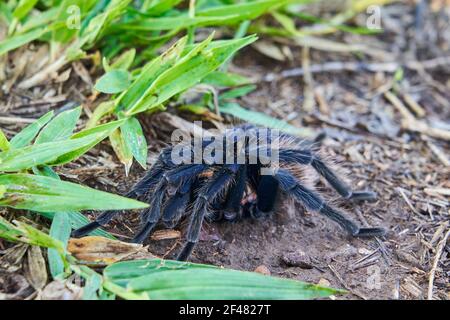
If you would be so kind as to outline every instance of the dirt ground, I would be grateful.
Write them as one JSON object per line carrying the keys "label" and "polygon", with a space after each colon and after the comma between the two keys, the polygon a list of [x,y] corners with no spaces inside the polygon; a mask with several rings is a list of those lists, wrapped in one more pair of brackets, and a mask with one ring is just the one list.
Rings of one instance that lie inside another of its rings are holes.
{"label": "dirt ground", "polygon": [[[234,61],[231,70],[256,78],[257,90],[239,101],[242,105],[288,121],[298,127],[307,127],[327,134],[320,149],[345,173],[345,178],[354,189],[374,190],[379,196],[377,202],[360,204],[343,202],[326,183],[317,178],[316,186],[331,203],[343,209],[359,224],[367,226],[382,226],[388,230],[387,236],[379,239],[351,239],[335,224],[313,212],[305,212],[300,205],[285,200],[273,215],[256,220],[249,219],[235,223],[213,223],[205,225],[201,239],[192,256],[192,261],[245,270],[266,269],[274,275],[347,289],[349,294],[336,299],[426,299],[432,289],[434,299],[450,299],[450,248],[448,242],[450,207],[449,199],[450,181],[449,151],[450,107],[450,11],[419,11],[410,4],[399,3],[383,8],[383,34],[368,36],[350,34],[340,35],[336,39],[376,47],[380,54],[370,57],[347,53],[333,53],[284,45],[290,53],[285,61],[274,61],[252,48],[245,49]],[[131,187],[144,172],[134,164],[130,176],[125,178],[122,168],[109,147],[104,143],[80,160],[57,170],[65,178],[112,192],[123,193]],[[35,117],[67,101],[41,105],[19,104],[25,93],[12,90],[3,100],[0,116]],[[167,142],[168,125],[155,115],[142,117],[151,151],[155,153]],[[89,104],[84,92],[89,92],[89,82],[82,79],[83,72],[73,72],[71,80],[57,88],[54,97],[70,87],[70,98]],[[137,214],[119,216],[106,230],[128,240],[138,227]],[[147,241],[151,253],[172,259],[180,249],[183,239]],[[9,135],[17,130],[17,124],[1,124]],[[32,91],[28,93],[29,103],[38,100]],[[403,76],[399,74],[393,66],[403,66]],[[327,68],[330,62],[336,62],[334,70]]]}

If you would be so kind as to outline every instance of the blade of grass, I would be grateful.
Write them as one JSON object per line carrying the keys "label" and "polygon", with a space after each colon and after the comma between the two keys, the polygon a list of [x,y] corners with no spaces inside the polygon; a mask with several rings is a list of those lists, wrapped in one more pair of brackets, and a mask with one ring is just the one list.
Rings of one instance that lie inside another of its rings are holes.
{"label": "blade of grass", "polygon": [[10,143],[2,130],[0,128],[0,151],[4,151],[5,152],[9,150],[10,148]]}
{"label": "blade of grass", "polygon": [[345,291],[310,284],[298,281],[268,276],[252,272],[246,272],[219,268],[212,266],[202,265],[176,261],[166,261],[158,259],[119,262],[107,267],[104,272],[104,277],[108,280],[126,287],[128,291],[136,293],[145,293],[152,299],[309,299],[342,293]]}
{"label": "blade of grass", "polygon": [[243,47],[255,41],[256,37],[253,35],[241,39],[213,42],[209,45],[210,38],[197,45],[175,65],[163,73],[155,80],[147,91],[146,95],[142,101],[126,111],[126,115],[131,115],[151,109],[162,104],[170,98],[200,82],[205,76],[216,69],[236,52]]}
{"label": "blade of grass", "polygon": [[141,126],[139,122],[136,118],[132,117],[127,119],[125,123],[120,127],[121,132],[123,136],[124,142],[128,147],[134,157],[145,170],[147,167],[147,156],[148,152],[146,139]]}
{"label": "blade of grass", "polygon": [[133,108],[133,106],[137,105],[144,99],[147,94],[149,87],[159,75],[173,66],[179,58],[185,47],[187,39],[185,36],[179,40],[163,54],[154,59],[144,66],[138,78],[133,82],[131,86],[117,101],[117,111]]}
{"label": "blade of grass", "polygon": [[116,122],[100,126],[80,132],[72,136],[73,139],[64,140],[64,143],[58,142],[49,142],[27,146],[22,148],[9,150],[9,151],[0,153],[0,171],[9,172],[18,171],[27,169],[44,164],[51,165],[60,165],[71,161],[79,157],[105,138],[112,131],[122,124],[124,121],[116,121]]}
{"label": "blade of grass", "polygon": [[[70,238],[71,228],[69,213],[65,212],[59,212],[54,215],[51,226],[49,236],[60,241],[64,247],[66,249],[69,238]],[[65,265],[63,260],[58,252],[52,248],[48,248],[48,261],[51,275],[55,279],[59,277],[65,273]]]}
{"label": "blade of grass", "polygon": [[[72,230],[73,229],[77,229],[82,227],[89,223],[91,221],[85,216],[77,211],[69,211],[68,213],[70,220]],[[89,235],[96,236],[100,236],[114,240],[116,240],[116,238],[109,233],[105,231],[102,229],[96,229],[96,230],[90,233],[89,234]],[[47,218],[51,220],[54,218],[55,213],[53,212],[39,212],[38,214]]]}
{"label": "blade of grass", "polygon": [[72,134],[78,120],[81,114],[81,107],[77,107],[63,112],[54,117],[50,122],[46,124],[37,137],[35,141],[35,144],[65,140],[69,138]]}
{"label": "blade of grass", "polygon": [[7,38],[0,42],[0,56],[1,56],[10,51],[18,48],[30,42],[39,38],[45,34],[48,30],[47,28],[41,27],[22,34],[20,34]]}
{"label": "blade of grass", "polygon": [[120,162],[124,165],[125,171],[126,176],[128,176],[129,170],[132,164],[133,160],[133,155],[128,144],[125,142],[124,137],[120,129],[115,129],[117,130],[113,131],[109,137],[110,142],[112,147]]}
{"label": "blade of grass", "polygon": [[29,145],[39,132],[42,127],[52,119],[54,112],[50,111],[40,118],[25,128],[17,134],[11,139],[10,144],[11,148],[20,148]]}
{"label": "blade of grass", "polygon": [[127,70],[123,69],[114,69],[102,75],[97,81],[94,87],[97,91],[109,94],[119,93],[125,90],[130,86],[131,82],[131,74]]}
{"label": "blade of grass", "polygon": [[5,174],[0,176],[0,186],[3,186],[4,191],[0,202],[0,206],[4,206],[41,212],[47,212],[93,210],[110,210],[139,209],[148,207],[148,204],[90,188],[69,182],[61,181],[52,178],[26,174]]}

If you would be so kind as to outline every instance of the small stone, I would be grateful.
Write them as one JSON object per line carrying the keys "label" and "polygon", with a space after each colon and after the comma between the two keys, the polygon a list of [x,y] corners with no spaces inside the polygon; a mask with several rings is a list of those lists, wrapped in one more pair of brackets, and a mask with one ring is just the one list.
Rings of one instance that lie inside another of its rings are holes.
{"label": "small stone", "polygon": [[269,269],[264,265],[261,265],[257,267],[254,271],[254,272],[259,273],[265,275],[270,275],[271,273]]}
{"label": "small stone", "polygon": [[302,251],[298,251],[294,252],[288,253],[281,257],[281,260],[286,266],[291,267],[299,267],[305,269],[312,269],[313,267],[310,257],[306,255],[307,254]]}
{"label": "small stone", "polygon": [[373,253],[372,251],[362,247],[358,249],[358,253],[364,255],[369,255]]}
{"label": "small stone", "polygon": [[325,278],[321,278],[318,283],[318,285],[328,287],[330,286],[330,282],[326,279]]}

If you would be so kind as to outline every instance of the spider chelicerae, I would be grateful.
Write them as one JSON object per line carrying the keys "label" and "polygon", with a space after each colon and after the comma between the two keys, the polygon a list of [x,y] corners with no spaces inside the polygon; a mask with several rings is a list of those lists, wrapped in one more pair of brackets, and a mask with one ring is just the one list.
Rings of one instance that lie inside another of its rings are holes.
{"label": "spider chelicerae", "polygon": [[[173,228],[183,218],[188,217],[189,221],[186,233],[186,242],[177,259],[187,260],[199,238],[203,220],[216,221],[223,220],[234,221],[244,217],[258,218],[273,211],[281,193],[292,197],[310,210],[318,212],[336,222],[350,235],[356,237],[371,237],[385,235],[383,228],[361,228],[343,213],[329,205],[313,187],[308,185],[308,168],[312,167],[319,174],[346,200],[376,200],[376,194],[369,191],[352,191],[325,163],[313,148],[297,138],[274,130],[248,125],[244,125],[229,129],[222,134],[177,144],[162,150],[156,161],[143,178],[125,196],[148,202],[150,206],[141,213],[142,227],[132,241],[141,244],[150,234],[161,220],[166,227]],[[101,214],[91,223],[73,232],[73,236],[80,237],[108,223],[119,212],[115,211],[106,211]]]}

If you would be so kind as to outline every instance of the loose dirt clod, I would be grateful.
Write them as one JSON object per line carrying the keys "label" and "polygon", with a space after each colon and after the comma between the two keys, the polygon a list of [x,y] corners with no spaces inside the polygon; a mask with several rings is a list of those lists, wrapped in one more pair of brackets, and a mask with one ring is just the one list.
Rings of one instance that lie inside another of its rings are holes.
{"label": "loose dirt clod", "polygon": [[313,268],[313,264],[311,263],[311,259],[305,252],[301,251],[298,251],[290,253],[284,254],[281,258],[282,263],[289,267],[299,267],[305,269],[311,269]]}
{"label": "loose dirt clod", "polygon": [[268,267],[264,265],[261,265],[257,267],[254,271],[255,272],[260,273],[264,275],[270,275],[271,273]]}

